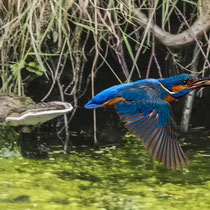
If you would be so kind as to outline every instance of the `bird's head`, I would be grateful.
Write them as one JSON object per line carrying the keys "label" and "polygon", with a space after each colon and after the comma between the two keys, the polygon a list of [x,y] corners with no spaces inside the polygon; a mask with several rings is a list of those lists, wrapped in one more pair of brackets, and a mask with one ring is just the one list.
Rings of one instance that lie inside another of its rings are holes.
{"label": "bird's head", "polygon": [[169,93],[169,95],[176,99],[178,99],[189,93],[191,91],[195,89],[201,88],[206,86],[210,86],[210,79],[209,77],[197,78],[195,76],[188,74],[180,74],[182,75],[173,76],[168,78],[162,79],[159,80],[160,84],[163,89]]}

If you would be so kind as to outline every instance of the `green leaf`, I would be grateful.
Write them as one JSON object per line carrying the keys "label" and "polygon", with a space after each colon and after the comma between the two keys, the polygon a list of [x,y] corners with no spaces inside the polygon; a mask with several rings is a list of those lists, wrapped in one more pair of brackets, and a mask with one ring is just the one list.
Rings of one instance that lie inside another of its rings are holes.
{"label": "green leaf", "polygon": [[21,59],[23,60],[21,60],[17,63],[13,64],[11,67],[12,73],[15,79],[17,85],[18,91],[18,95],[20,96],[22,92],[22,82],[21,71],[24,67],[25,69],[25,60]]}
{"label": "green leaf", "polygon": [[22,60],[21,61],[12,65],[11,68],[13,74],[15,77],[19,76],[17,75],[21,73],[20,72],[25,66],[25,62],[26,61]]}
{"label": "green leaf", "polygon": [[93,32],[94,33],[95,33],[95,29],[94,28],[84,24],[77,22],[71,20],[71,22],[78,26],[82,27],[88,30]]}
{"label": "green leaf", "polygon": [[198,3],[193,1],[187,0],[181,0],[187,3],[189,3],[198,7],[200,5]]}
{"label": "green leaf", "polygon": [[132,47],[131,47],[127,38],[126,33],[124,33],[121,29],[122,36],[123,34],[123,39],[124,41],[129,54],[133,62],[133,64],[136,68],[139,75],[140,78],[140,72],[138,66],[136,62],[135,57],[132,51]]}
{"label": "green leaf", "polygon": [[41,64],[40,66],[38,62],[29,62],[26,67],[27,71],[34,73],[39,76],[42,76],[44,72],[42,69]]}

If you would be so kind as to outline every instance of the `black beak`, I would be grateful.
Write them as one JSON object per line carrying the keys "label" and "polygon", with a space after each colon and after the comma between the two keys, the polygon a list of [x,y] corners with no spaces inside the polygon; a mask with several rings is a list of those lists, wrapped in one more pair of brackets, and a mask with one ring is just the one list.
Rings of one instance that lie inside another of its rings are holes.
{"label": "black beak", "polygon": [[208,86],[210,86],[210,77],[205,77],[201,78],[196,78],[196,79],[193,83],[191,88],[194,89],[200,88]]}

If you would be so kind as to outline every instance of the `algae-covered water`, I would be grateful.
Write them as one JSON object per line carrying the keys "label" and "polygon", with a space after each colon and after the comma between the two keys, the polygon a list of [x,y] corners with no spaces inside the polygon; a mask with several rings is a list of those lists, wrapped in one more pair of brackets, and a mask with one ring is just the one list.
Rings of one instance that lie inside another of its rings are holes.
{"label": "algae-covered water", "polygon": [[195,130],[183,137],[187,140],[181,145],[192,161],[189,165],[189,169],[184,169],[183,173],[169,171],[150,157],[138,139],[133,136],[127,135],[121,145],[98,148],[87,148],[79,151],[73,150],[67,156],[58,151],[51,152],[49,156],[44,159],[31,159],[22,157],[14,140],[15,136],[14,133],[6,136],[1,130],[2,136],[0,158],[0,209],[47,209],[51,210],[56,209],[68,209],[72,210],[83,209],[105,209],[110,210],[115,209],[124,210],[143,209],[147,210],[152,209],[210,209],[210,168],[209,164],[210,158],[210,132],[203,130]]}

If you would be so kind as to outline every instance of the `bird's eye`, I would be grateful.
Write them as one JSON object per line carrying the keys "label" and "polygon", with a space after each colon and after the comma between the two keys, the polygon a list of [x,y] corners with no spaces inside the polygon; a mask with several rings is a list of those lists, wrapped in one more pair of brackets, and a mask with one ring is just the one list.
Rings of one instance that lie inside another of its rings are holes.
{"label": "bird's eye", "polygon": [[189,81],[185,80],[184,80],[182,84],[185,85],[187,85],[187,82]]}

